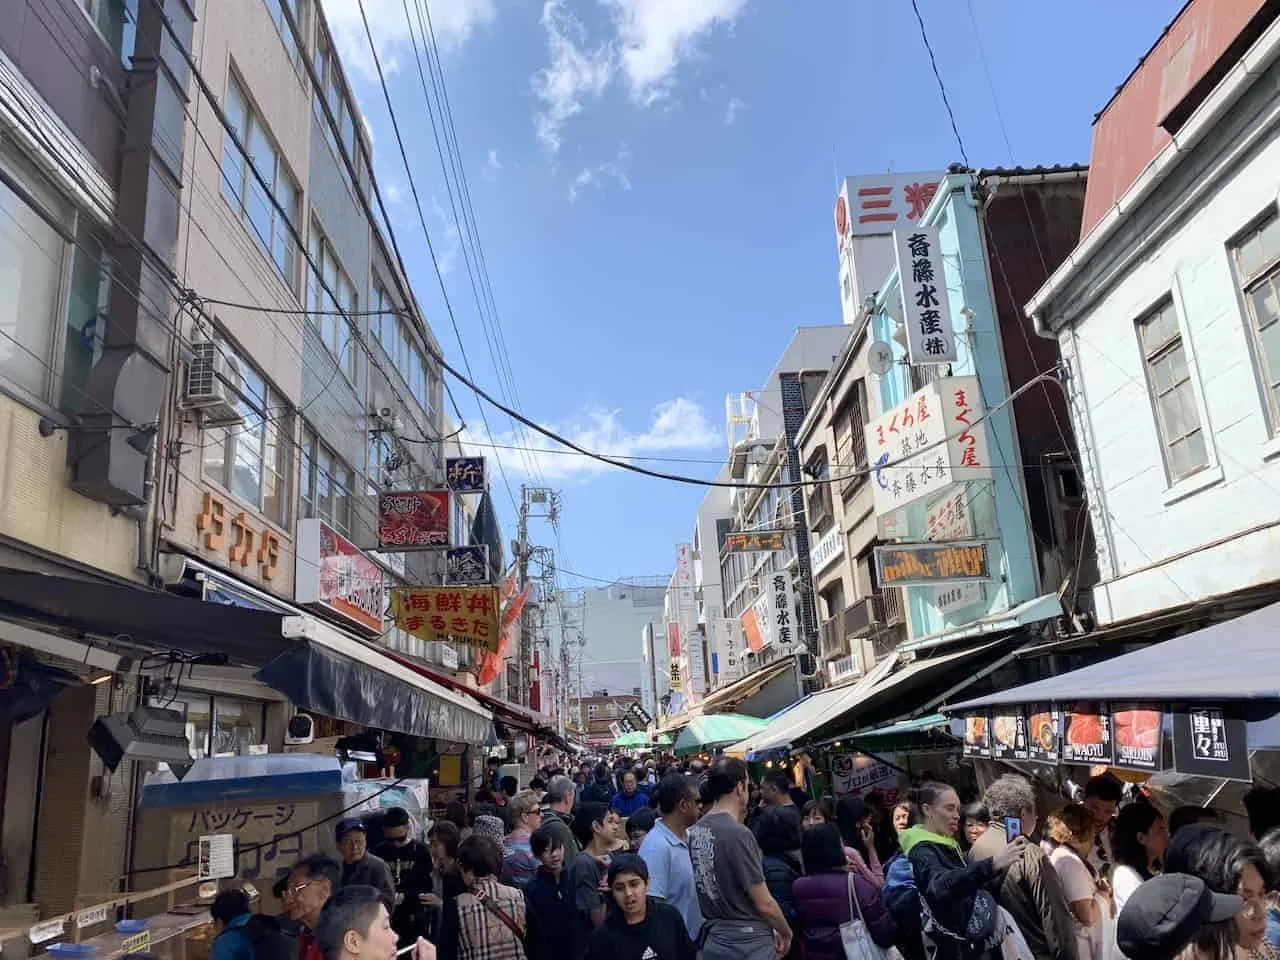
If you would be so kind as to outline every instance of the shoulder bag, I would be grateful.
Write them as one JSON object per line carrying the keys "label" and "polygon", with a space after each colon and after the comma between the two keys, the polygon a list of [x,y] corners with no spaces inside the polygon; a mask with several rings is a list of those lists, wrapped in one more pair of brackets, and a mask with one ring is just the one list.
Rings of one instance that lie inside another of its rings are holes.
{"label": "shoulder bag", "polygon": [[850,920],[839,925],[840,938],[846,960],[902,960],[902,956],[896,947],[883,948],[876,944],[872,938],[862,913],[860,903],[856,894],[854,877],[851,872],[848,876],[847,890],[849,901]]}

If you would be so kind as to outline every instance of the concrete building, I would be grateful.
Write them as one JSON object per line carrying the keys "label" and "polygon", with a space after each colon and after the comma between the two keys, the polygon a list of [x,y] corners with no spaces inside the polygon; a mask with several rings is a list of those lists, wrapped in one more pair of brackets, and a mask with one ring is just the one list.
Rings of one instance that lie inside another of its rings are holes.
{"label": "concrete building", "polygon": [[577,660],[573,667],[572,690],[604,689],[613,692],[630,692],[643,686],[644,659],[642,641],[644,627],[652,624],[662,631],[665,585],[651,578],[624,578],[611,585],[583,589],[575,600],[576,611],[565,611],[567,624],[577,623],[582,642],[574,654]]}
{"label": "concrete building", "polygon": [[1159,638],[1276,598],[1280,572],[1280,536],[1275,508],[1280,448],[1280,373],[1280,212],[1276,172],[1280,167],[1280,26],[1275,5],[1256,0],[1215,3],[1192,0],[1179,13],[1099,115],[1095,125],[1091,171],[1079,245],[1025,306],[1040,331],[1058,342],[1070,371],[1071,422],[1080,441],[1084,488],[1096,541],[1100,582],[1092,589],[1099,636],[1134,635]]}
{"label": "concrete building", "polygon": [[611,727],[624,717],[631,706],[642,701],[637,692],[622,692],[599,689],[586,696],[570,698],[567,730],[592,748],[607,747],[616,737]]}

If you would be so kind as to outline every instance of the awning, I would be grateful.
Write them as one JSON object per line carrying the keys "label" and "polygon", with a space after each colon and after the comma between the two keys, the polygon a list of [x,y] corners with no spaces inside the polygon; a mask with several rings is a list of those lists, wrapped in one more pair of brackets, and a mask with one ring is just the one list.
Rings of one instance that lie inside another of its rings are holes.
{"label": "awning", "polygon": [[223,655],[235,663],[256,666],[287,650],[290,644],[281,634],[281,614],[210,603],[145,587],[85,580],[0,567],[0,616],[50,625],[102,638],[116,647],[134,647],[153,652],[175,650],[194,655]]}
{"label": "awning", "polygon": [[729,709],[757,693],[773,680],[783,675],[786,671],[795,669],[795,658],[788,656],[765,665],[747,675],[715,689],[702,699],[703,714],[712,714]]}
{"label": "awning", "polygon": [[897,649],[904,653],[933,648],[991,634],[1009,633],[1034,623],[1062,616],[1063,612],[1059,596],[1055,593],[1042,595],[1006,610],[991,614],[970,623],[903,643]]}
{"label": "awning", "polygon": [[418,736],[462,743],[483,743],[491,725],[491,713],[472,700],[450,690],[403,666],[375,647],[313,616],[283,617],[282,636],[294,642],[287,652],[273,659],[257,672],[256,678],[285,694],[296,706],[365,726]]}
{"label": "awning", "polygon": [[1280,602],[1226,621],[1112,659],[1051,678],[997,692],[952,706],[952,712],[996,705],[1081,700],[1108,701],[1131,700],[1154,701],[1280,701]]}
{"label": "awning", "polygon": [[551,725],[550,719],[523,706],[506,701],[470,687],[458,680],[414,661],[395,651],[389,649],[381,652],[388,658],[443,687],[478,701],[492,712],[494,716],[506,725],[547,738],[551,736],[558,736]]}
{"label": "awning", "polygon": [[728,748],[727,753],[751,760],[766,753],[789,749],[793,743],[806,735],[826,720],[837,717],[854,704],[894,667],[897,655],[891,655],[854,683],[821,691],[800,701],[788,710],[774,717],[766,729]]}
{"label": "awning", "polygon": [[899,753],[936,748],[940,745],[949,745],[959,740],[950,734],[951,719],[942,714],[931,714],[926,716],[890,723],[868,729],[840,734],[815,744],[815,746],[846,746],[853,750],[862,750],[869,753]]}

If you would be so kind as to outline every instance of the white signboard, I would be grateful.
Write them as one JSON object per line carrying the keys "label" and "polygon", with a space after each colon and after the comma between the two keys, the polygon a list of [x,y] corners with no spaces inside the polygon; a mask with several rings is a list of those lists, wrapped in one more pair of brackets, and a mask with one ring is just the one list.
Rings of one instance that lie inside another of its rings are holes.
{"label": "white signboard", "polygon": [[923,216],[935,194],[943,173],[936,172],[896,174],[886,173],[846,178],[836,204],[835,223],[838,245],[842,246],[852,236],[885,235],[913,225]]}
{"label": "white signboard", "polygon": [[[926,537],[932,541],[958,541],[971,540],[974,536],[971,508],[968,488],[962,487],[929,506],[926,517]],[[986,597],[985,586],[981,583],[969,582],[944,584],[931,588],[933,592],[932,603],[938,611],[945,614],[984,601]]]}
{"label": "white signboard", "polygon": [[456,670],[459,664],[457,649],[453,645],[446,643],[442,643],[440,648],[442,665],[447,669]]}
{"label": "white signboard", "polygon": [[794,593],[790,574],[784,571],[771,573],[765,590],[769,597],[773,615],[772,630],[773,639],[781,655],[788,655],[793,647],[794,642],[799,639],[800,629],[796,613]]}
{"label": "white signboard", "polygon": [[204,880],[234,878],[237,872],[234,834],[216,834],[199,836],[198,853],[198,865],[199,879]]}
{"label": "white signboard", "polygon": [[677,587],[684,589],[691,588],[693,584],[692,565],[692,548],[690,544],[682,543],[677,546]]}
{"label": "white signboard", "polygon": [[903,306],[903,316],[908,348],[908,361],[914,365],[953,362],[957,359],[955,332],[952,324],[938,230],[934,227],[913,227],[893,231]]}
{"label": "white signboard", "polygon": [[862,754],[840,754],[832,757],[832,792],[837,796],[848,794],[861,796],[876,790],[888,792],[896,790],[898,780],[897,773],[887,764]]}
{"label": "white signboard", "polygon": [[687,671],[691,696],[694,702],[706,693],[707,685],[703,635],[697,630],[686,635],[685,646],[685,656],[688,667]]}
{"label": "white signboard", "polygon": [[842,556],[844,551],[844,536],[839,524],[830,530],[811,547],[810,556],[812,572],[816,574],[824,570]]}
{"label": "white signboard", "polygon": [[742,635],[740,620],[719,618],[709,621],[709,627],[712,632],[712,649],[716,653],[717,673],[718,680],[722,683],[738,679],[742,672],[742,658],[745,651],[745,641]]}
{"label": "white signboard", "polygon": [[976,376],[961,376],[937,379],[864,427],[869,462],[871,467],[873,500],[878,518],[919,500],[943,493],[950,486],[991,477],[986,425]]}

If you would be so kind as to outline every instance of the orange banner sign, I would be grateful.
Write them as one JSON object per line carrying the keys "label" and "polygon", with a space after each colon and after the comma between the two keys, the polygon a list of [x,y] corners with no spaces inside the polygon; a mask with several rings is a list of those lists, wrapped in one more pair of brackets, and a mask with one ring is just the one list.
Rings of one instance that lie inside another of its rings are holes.
{"label": "orange banner sign", "polygon": [[499,608],[497,587],[434,587],[402,588],[392,591],[392,613],[399,628],[426,641],[451,640],[493,652],[497,652],[500,636],[498,620]]}

